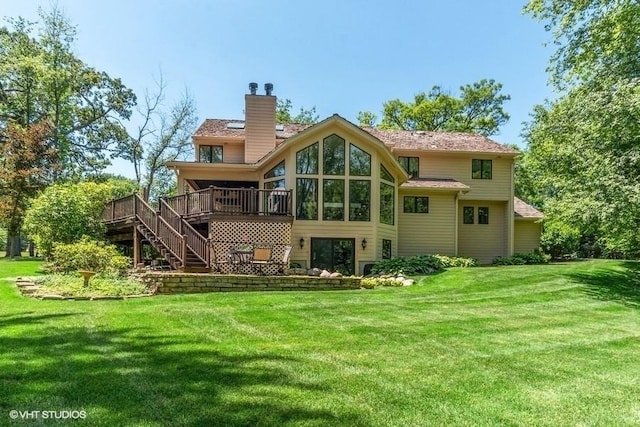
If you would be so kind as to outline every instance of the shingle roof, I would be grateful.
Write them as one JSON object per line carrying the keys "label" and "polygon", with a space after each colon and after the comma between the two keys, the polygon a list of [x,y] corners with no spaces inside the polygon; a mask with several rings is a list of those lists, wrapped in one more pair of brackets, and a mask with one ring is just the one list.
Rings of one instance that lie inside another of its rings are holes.
{"label": "shingle roof", "polygon": [[396,130],[385,130],[367,127],[362,129],[383,141],[388,145],[392,145],[396,149],[431,151],[487,152],[511,154],[518,154],[519,151],[507,146],[498,143],[484,136],[470,133],[450,132],[414,131]]}
{"label": "shingle roof", "polygon": [[[380,140],[388,146],[398,149],[429,151],[487,152],[492,153],[517,154],[518,151],[483,136],[469,133],[447,132],[412,131],[398,130],[385,130],[374,128],[366,127],[362,129]],[[222,136],[243,138],[246,129],[228,129],[228,123],[245,123],[244,120],[222,119],[206,119],[196,131],[193,136]],[[311,126],[307,124],[286,123],[282,125],[284,130],[276,130],[276,139],[283,140],[293,136]]]}
{"label": "shingle roof", "polygon": [[543,214],[538,210],[517,197],[514,197],[514,210],[516,218],[522,218],[539,219],[543,218]]}
{"label": "shingle roof", "polygon": [[[245,120],[221,119],[206,119],[193,135],[196,136],[211,136],[244,137],[245,132],[245,128],[237,129],[230,129],[227,127],[229,123],[239,123],[244,124]],[[283,125],[283,130],[276,130],[276,139],[286,139],[295,135],[311,125],[305,124],[299,124],[289,123]]]}
{"label": "shingle roof", "polygon": [[437,178],[420,178],[414,177],[399,186],[402,188],[419,188],[440,189],[463,190],[470,190],[470,187],[460,182],[453,179]]}

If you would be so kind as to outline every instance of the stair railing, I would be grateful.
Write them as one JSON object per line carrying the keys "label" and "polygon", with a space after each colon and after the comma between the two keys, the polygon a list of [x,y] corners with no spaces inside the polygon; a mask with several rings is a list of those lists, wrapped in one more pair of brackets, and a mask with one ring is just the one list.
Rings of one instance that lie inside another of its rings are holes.
{"label": "stair railing", "polygon": [[156,213],[154,209],[146,203],[143,199],[136,195],[135,198],[135,214],[142,224],[155,235],[181,264],[184,268],[186,262],[185,249],[185,238],[164,218]]}
{"label": "stair railing", "polygon": [[203,236],[188,222],[169,205],[162,197],[160,200],[160,217],[166,220],[166,222],[179,232],[184,238],[187,248],[191,250],[195,255],[209,267],[210,265],[210,260],[209,239]]}

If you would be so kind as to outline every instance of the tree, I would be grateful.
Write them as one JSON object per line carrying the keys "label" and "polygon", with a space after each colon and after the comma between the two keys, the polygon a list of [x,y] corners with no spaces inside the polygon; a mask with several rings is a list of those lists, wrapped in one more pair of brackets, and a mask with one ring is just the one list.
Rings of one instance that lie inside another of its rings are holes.
{"label": "tree", "polygon": [[[500,126],[508,121],[509,116],[503,108],[503,103],[511,97],[502,93],[502,85],[492,80],[483,79],[478,82],[460,87],[460,98],[456,97],[443,91],[440,86],[435,86],[427,93],[421,92],[415,95],[413,102],[405,102],[399,99],[393,99],[384,103],[383,108],[383,115],[380,128],[389,129],[441,131],[472,132],[487,136],[497,133]],[[368,112],[359,112],[358,120],[367,125],[371,124],[375,114]]]}
{"label": "tree", "polygon": [[[128,118],[135,101],[134,93],[125,87],[120,80],[111,77],[84,64],[73,52],[76,30],[58,9],[54,8],[50,13],[40,12],[42,23],[39,27],[20,18],[9,20],[10,27],[0,28],[0,146],[8,145],[10,124],[26,130],[41,123],[48,123],[50,130],[45,141],[47,153],[56,153],[38,158],[37,168],[49,171],[49,182],[80,176],[90,171],[96,172],[104,168],[109,161],[106,150],[122,142],[127,135],[120,120]],[[30,195],[26,192],[10,193],[5,185],[0,191],[0,198],[22,197],[14,201],[17,206],[25,206]],[[11,225],[8,229],[10,242],[19,241],[19,229]],[[18,225],[22,222],[16,217],[12,224]],[[24,165],[26,169],[21,172],[28,174],[29,165]]]}
{"label": "tree", "polygon": [[7,126],[0,151],[0,223],[7,229],[8,237],[8,243],[6,247],[6,257],[21,256],[21,245],[20,232],[29,199],[34,196],[50,182],[53,169],[58,167],[56,150],[48,146],[47,139],[51,132],[51,126],[46,122],[32,124],[25,128],[10,121]]}
{"label": "tree", "polygon": [[105,204],[108,200],[125,196],[131,193],[130,189],[135,188],[135,183],[125,179],[116,179],[101,183],[87,181],[74,184],[55,184],[50,186],[34,199],[25,216],[24,229],[33,240],[38,248],[46,256],[50,256],[55,245],[61,243],[67,244],[76,242],[85,236],[92,238],[101,238],[104,230],[101,218]]}
{"label": "tree", "polygon": [[377,115],[375,113],[368,111],[360,111],[357,116],[357,119],[360,127],[374,127],[376,123],[377,119]]}
{"label": "tree", "polygon": [[537,107],[532,122],[524,132],[529,144],[528,166],[538,182],[539,194],[543,197],[545,213],[551,222],[561,222],[578,228],[583,236],[593,236],[610,253],[623,253],[630,257],[640,254],[640,138],[640,80],[633,79],[596,90],[592,87],[583,86],[572,89],[568,94],[557,101],[544,107]]}
{"label": "tree", "polygon": [[136,131],[129,134],[126,144],[122,144],[117,155],[133,163],[137,182],[143,189],[146,196],[154,200],[172,187],[175,180],[174,174],[167,170],[165,164],[170,161],[186,158],[191,152],[191,138],[197,123],[196,109],[193,99],[186,90],[181,99],[167,110],[164,105],[164,95],[166,87],[161,75],[155,93],[145,92],[144,105],[136,109],[141,119]]}
{"label": "tree", "polygon": [[578,83],[601,84],[605,80],[614,80],[618,78],[640,78],[640,0],[530,0],[523,10],[545,24],[545,28],[552,33],[557,49],[551,58],[549,70],[554,84],[560,89],[566,89]]}
{"label": "tree", "polygon": [[315,106],[308,110],[306,110],[301,106],[300,111],[296,116],[291,116],[292,102],[288,99],[282,100],[278,99],[276,109],[276,122],[279,123],[313,124],[319,122],[319,116],[317,115]]}

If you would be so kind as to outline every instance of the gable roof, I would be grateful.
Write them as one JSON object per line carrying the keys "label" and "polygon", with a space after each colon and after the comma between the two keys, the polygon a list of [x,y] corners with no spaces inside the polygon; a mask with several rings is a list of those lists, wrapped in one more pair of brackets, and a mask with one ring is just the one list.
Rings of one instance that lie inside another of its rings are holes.
{"label": "gable roof", "polygon": [[543,214],[539,210],[520,199],[514,196],[514,208],[515,218],[526,219],[543,219]]}
{"label": "gable roof", "polygon": [[[352,123],[352,125],[364,131],[379,140],[392,149],[446,152],[489,153],[500,153],[508,155],[516,155],[520,152],[507,146],[498,143],[484,136],[470,133],[448,132],[413,131],[380,129],[368,127],[359,127]],[[221,119],[206,119],[196,131],[193,137],[231,137],[244,138],[245,129],[228,128],[229,123],[245,124],[245,120]],[[276,130],[276,139],[282,141],[298,134],[306,129],[315,125],[295,123],[279,124],[283,130]]]}

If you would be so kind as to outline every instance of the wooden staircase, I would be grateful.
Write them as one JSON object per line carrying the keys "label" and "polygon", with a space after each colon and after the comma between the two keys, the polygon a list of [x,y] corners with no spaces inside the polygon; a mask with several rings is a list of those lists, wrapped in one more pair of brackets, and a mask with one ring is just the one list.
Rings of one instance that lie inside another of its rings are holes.
{"label": "wooden staircase", "polygon": [[160,204],[160,210],[156,211],[141,198],[135,194],[120,199],[112,201],[106,207],[102,217],[106,222],[125,221],[133,221],[135,231],[140,233],[163,257],[173,269],[188,272],[210,272],[210,244],[209,239],[203,236],[196,230],[180,215],[161,199]]}

